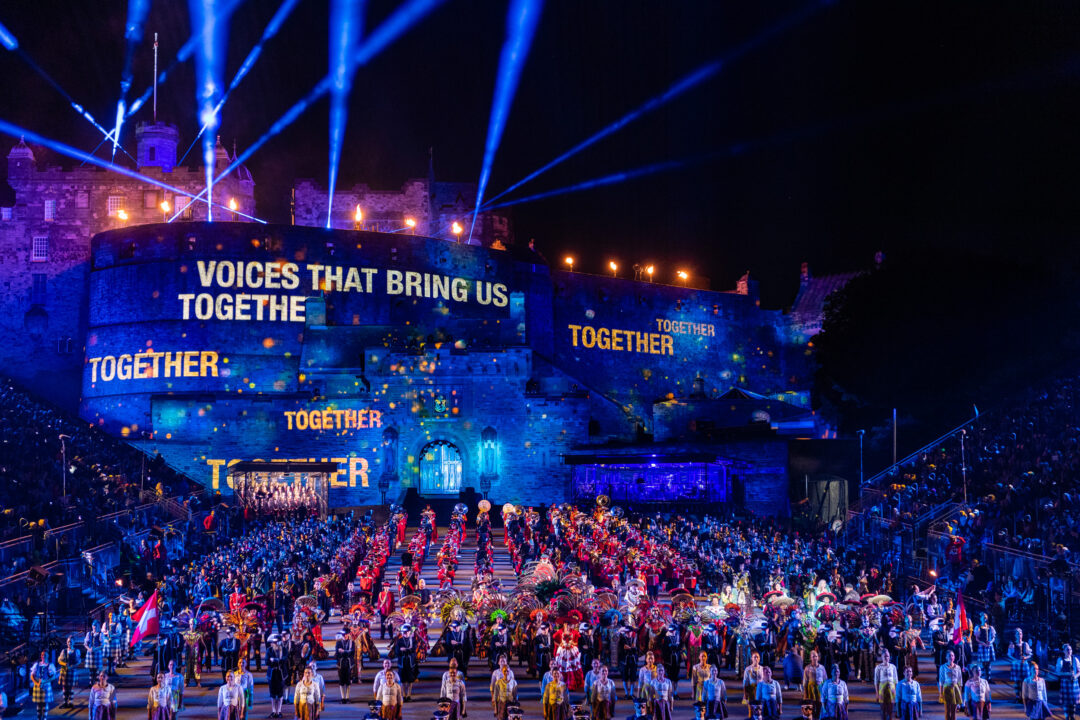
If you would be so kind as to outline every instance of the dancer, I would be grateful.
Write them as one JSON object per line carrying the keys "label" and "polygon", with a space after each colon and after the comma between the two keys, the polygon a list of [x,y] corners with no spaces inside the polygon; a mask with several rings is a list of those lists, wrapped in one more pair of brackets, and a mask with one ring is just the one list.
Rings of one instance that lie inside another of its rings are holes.
{"label": "dancer", "polygon": [[780,684],[772,676],[772,670],[768,667],[762,667],[762,680],[755,685],[755,699],[761,704],[763,720],[779,720],[782,714],[783,699]]}
{"label": "dancer", "polygon": [[107,674],[103,672],[98,675],[98,682],[91,687],[88,703],[89,715],[89,720],[115,720],[116,712],[116,698],[115,687],[109,683]]}
{"label": "dancer", "polygon": [[1057,660],[1056,671],[1060,679],[1060,703],[1067,720],[1074,720],[1076,707],[1080,698],[1080,659],[1074,656],[1071,645],[1065,643],[1062,647],[1062,657]]}
{"label": "dancer", "polygon": [[726,684],[718,675],[719,667],[713,663],[710,667],[710,678],[706,683],[705,701],[706,705],[706,717],[722,719],[728,717]]}
{"label": "dancer", "polygon": [[970,720],[989,720],[991,706],[991,695],[989,683],[981,677],[981,666],[973,663],[969,671],[972,678],[965,684],[964,695],[964,703]]}
{"label": "dancer", "polygon": [[171,707],[174,717],[183,707],[183,698],[185,685],[183,675],[177,672],[175,668],[175,660],[169,660],[167,670],[165,674],[165,684],[169,687],[172,697],[172,703]]}
{"label": "dancer", "polygon": [[403,697],[402,686],[397,680],[396,673],[391,671],[385,675],[377,693],[375,699],[380,702],[380,714],[383,720],[401,720],[401,716]]}
{"label": "dancer", "polygon": [[[913,678],[913,669],[909,666],[904,669],[904,679],[896,686],[896,703],[899,720],[920,720],[922,712],[922,702],[921,685]],[[890,718],[891,716],[891,704],[890,706]]]}
{"label": "dancer", "polygon": [[338,672],[340,703],[348,704],[350,700],[350,691],[354,672],[355,652],[354,640],[344,632],[338,632],[335,641],[335,658]]}
{"label": "dancer", "polygon": [[53,690],[52,683],[57,674],[54,668],[46,659],[46,652],[42,651],[38,660],[30,669],[31,691],[31,700],[36,706],[38,720],[43,720],[47,717],[50,705],[53,700]]}
{"label": "dancer", "polygon": [[823,720],[847,720],[850,697],[847,683],[841,679],[841,670],[839,664],[834,663],[832,667],[831,676],[821,687],[821,716]]}
{"label": "dancer", "polygon": [[440,697],[448,699],[451,703],[450,714],[448,720],[456,720],[467,717],[467,692],[462,678],[458,672],[458,664],[455,659],[451,659],[448,670],[443,675],[440,693]]}
{"label": "dancer", "polygon": [[[877,702],[880,706],[883,720],[892,720],[894,713],[894,705],[897,701],[897,677],[896,668],[890,661],[890,655],[888,650],[882,650],[879,663],[874,669],[874,683]],[[913,672],[911,666],[906,666],[905,671],[905,679],[909,678]],[[919,696],[919,711],[921,714],[921,690]],[[910,718],[904,718],[904,720],[910,720]]]}
{"label": "dancer", "polygon": [[217,697],[217,710],[218,720],[241,720],[243,706],[244,702],[243,691],[236,682],[235,673],[229,669],[225,674],[225,682],[219,689]]}
{"label": "dancer", "polygon": [[266,660],[267,681],[270,698],[271,712],[269,718],[280,718],[286,690],[287,665],[288,659],[283,652],[279,637],[275,632],[267,637],[268,646]]}
{"label": "dancer", "polygon": [[513,672],[509,667],[506,655],[501,653],[497,659],[497,666],[492,674],[489,688],[495,720],[507,720],[507,706],[516,699],[517,685]]}
{"label": "dancer", "polygon": [[59,667],[59,684],[63,694],[63,701],[60,707],[67,708],[71,706],[78,661],[77,651],[73,648],[73,639],[69,636],[66,640],[65,648],[59,654],[57,660]]}
{"label": "dancer", "polygon": [[608,678],[608,670],[606,666],[601,666],[596,679],[592,682],[589,693],[588,701],[592,714],[592,720],[613,720],[616,697],[614,682]]}
{"label": "dancer", "polygon": [[319,710],[322,703],[318,684],[314,681],[314,675],[310,668],[305,668],[302,678],[297,684],[294,690],[294,708],[296,720],[318,720]]}
{"label": "dancer", "polygon": [[164,682],[164,673],[159,673],[156,678],[156,683],[149,689],[147,702],[148,720],[173,720],[172,709],[172,694],[168,687]]}
{"label": "dancer", "polygon": [[945,720],[955,720],[957,708],[963,701],[963,692],[962,671],[960,666],[955,663],[955,652],[949,651],[946,656],[946,662],[939,668],[938,683],[939,696],[945,707]]}
{"label": "dancer", "polygon": [[1008,647],[1007,654],[1010,661],[1010,679],[1013,683],[1016,695],[1016,702],[1022,702],[1022,687],[1030,672],[1030,665],[1032,657],[1032,650],[1030,644],[1023,640],[1023,632],[1022,628],[1016,628],[1014,635],[1014,639]]}
{"label": "dancer", "polygon": [[1022,695],[1026,717],[1030,720],[1044,720],[1052,715],[1049,706],[1045,680],[1040,675],[1040,669],[1037,663],[1033,661],[1029,663],[1030,673],[1022,686]]}
{"label": "dancer", "polygon": [[826,680],[826,672],[824,667],[820,665],[820,657],[817,650],[812,650],[810,654],[809,663],[804,669],[803,680],[803,702],[812,705],[812,714],[813,720],[819,720],[822,706],[821,689]]}

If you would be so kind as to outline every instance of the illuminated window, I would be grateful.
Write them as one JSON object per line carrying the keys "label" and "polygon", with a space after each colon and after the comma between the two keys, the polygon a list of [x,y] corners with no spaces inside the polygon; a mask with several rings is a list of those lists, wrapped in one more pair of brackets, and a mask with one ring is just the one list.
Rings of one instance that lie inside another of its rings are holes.
{"label": "illuminated window", "polygon": [[43,273],[34,273],[32,276],[32,282],[31,303],[37,305],[43,305],[46,303],[47,283],[47,275]]}
{"label": "illuminated window", "polygon": [[56,203],[55,199],[49,199],[44,201],[44,220],[47,222],[51,222],[55,221]]}
{"label": "illuminated window", "polygon": [[33,237],[32,244],[31,261],[36,262],[43,262],[48,261],[49,249],[49,241],[48,237]]}
{"label": "illuminated window", "polygon": [[124,196],[109,196],[107,200],[107,212],[110,217],[115,217],[119,210],[124,209]]}

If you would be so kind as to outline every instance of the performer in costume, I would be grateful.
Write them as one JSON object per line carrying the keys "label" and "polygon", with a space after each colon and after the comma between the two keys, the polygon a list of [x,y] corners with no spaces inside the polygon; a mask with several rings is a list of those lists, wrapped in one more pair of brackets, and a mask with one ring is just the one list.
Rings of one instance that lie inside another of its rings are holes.
{"label": "performer in costume", "polygon": [[582,668],[580,652],[573,637],[568,634],[564,634],[555,656],[555,666],[562,675],[569,691],[574,692],[582,691],[584,687],[584,678]]}
{"label": "performer in costume", "polygon": [[115,687],[109,683],[107,674],[103,672],[98,675],[98,682],[91,687],[88,702],[89,720],[115,720],[116,712],[116,696]]}
{"label": "performer in costume", "polygon": [[450,712],[448,720],[456,720],[467,717],[467,693],[462,677],[458,672],[458,664],[455,659],[451,659],[448,670],[443,675],[440,692],[440,697],[448,699],[451,703]]}
{"label": "performer in costume", "polygon": [[295,719],[300,720],[318,720],[319,710],[322,703],[319,686],[314,680],[314,674],[310,668],[305,668],[303,676],[294,689],[294,703]]}
{"label": "performer in costume", "polygon": [[992,665],[996,658],[997,631],[990,623],[987,613],[980,613],[980,623],[974,633],[976,645],[976,658],[983,670],[982,674],[986,682],[990,681]]}
{"label": "performer in costume", "polygon": [[1047,691],[1045,681],[1040,675],[1039,665],[1035,662],[1029,662],[1030,673],[1023,683],[1022,688],[1022,697],[1025,709],[1025,714],[1028,720],[1045,720],[1052,715],[1049,707]]}
{"label": "performer in costume", "polygon": [[826,680],[826,671],[820,663],[818,650],[812,650],[810,654],[810,663],[804,667],[803,682],[803,702],[812,705],[812,714],[813,720],[820,720],[822,706],[821,689]]}
{"label": "performer in costume", "polygon": [[280,638],[275,632],[267,637],[266,667],[268,688],[270,697],[271,711],[270,718],[282,718],[281,711],[285,694],[287,672],[286,667],[288,660],[283,651],[281,645]]}
{"label": "performer in costume", "polygon": [[1022,628],[1016,628],[1014,635],[1014,639],[1008,647],[1007,653],[1010,661],[1010,679],[1013,683],[1016,694],[1016,702],[1022,702],[1022,686],[1030,671],[1030,665],[1032,657],[1032,648],[1023,638],[1023,632]]}
{"label": "performer in costume", "polygon": [[544,720],[568,720],[568,695],[566,686],[559,672],[555,669],[551,680],[544,688],[541,699]]}
{"label": "performer in costume", "polygon": [[638,647],[637,634],[634,628],[627,624],[622,627],[618,634],[617,656],[621,674],[625,698],[631,698],[636,697],[635,690],[635,683],[638,673]]}
{"label": "performer in costume", "polygon": [[384,676],[384,680],[376,693],[375,699],[380,703],[380,715],[383,720],[401,720],[401,715],[403,699],[402,685],[397,680],[396,673],[390,672]]}
{"label": "performer in costume", "polygon": [[1071,645],[1065,643],[1062,647],[1063,656],[1057,660],[1056,671],[1060,679],[1060,703],[1067,720],[1073,720],[1078,702],[1080,698],[1080,659],[1074,656]]}
{"label": "performer in costume", "polygon": [[743,696],[742,703],[747,706],[748,713],[748,717],[752,717],[753,713],[751,702],[758,699],[756,688],[759,683],[763,682],[765,669],[760,664],[760,655],[756,652],[751,652],[750,663],[744,670],[742,674],[742,678]]}
{"label": "performer in costume", "polygon": [[[897,715],[899,720],[920,720],[922,712],[922,699],[921,686],[913,677],[912,668],[909,666],[904,668],[904,679],[897,684],[895,694]],[[892,717],[892,703],[890,703],[888,719]],[[885,717],[885,705],[883,702],[882,707],[883,717]],[[895,667],[889,664],[889,668],[893,668],[893,675],[895,678]]]}
{"label": "performer in costume", "polygon": [[29,677],[31,682],[31,700],[36,706],[38,720],[43,720],[48,715],[49,707],[53,700],[53,690],[52,683],[57,674],[55,670],[46,659],[46,652],[42,651],[38,660],[31,668]]}
{"label": "performer in costume", "polygon": [[349,703],[350,697],[350,690],[354,673],[353,665],[356,658],[355,646],[353,638],[343,632],[339,632],[336,637],[335,644],[335,657],[338,673],[340,701],[343,705]]}
{"label": "performer in costume", "polygon": [[410,702],[413,683],[417,680],[419,664],[417,656],[417,643],[413,629],[410,625],[406,624],[401,627],[399,636],[395,641],[392,651],[397,660],[399,673],[404,692],[404,702]]}
{"label": "performer in costume", "polygon": [[235,676],[235,680],[242,693],[243,701],[241,705],[241,720],[247,720],[249,712],[254,703],[254,678],[248,667],[248,661],[245,659],[240,662],[239,667]]}
{"label": "performer in costume", "polygon": [[955,652],[949,651],[946,657],[946,663],[940,667],[938,677],[938,687],[940,700],[945,706],[945,720],[955,720],[957,707],[962,705],[963,699],[963,684],[961,667],[955,663]]}
{"label": "performer in costume", "polygon": [[779,683],[773,679],[771,668],[762,667],[762,680],[755,687],[755,698],[761,706],[763,720],[779,720],[782,713],[783,698]]}
{"label": "performer in costume", "polygon": [[821,714],[822,720],[848,720],[848,706],[850,702],[850,697],[847,683],[841,679],[841,670],[839,664],[833,664],[832,669],[832,675],[821,687],[821,701],[822,705]]}
{"label": "performer in costume", "polygon": [[971,679],[965,684],[963,700],[968,715],[971,720],[989,720],[991,701],[991,695],[989,683],[981,677],[981,667],[977,664],[973,664],[970,669]]}
{"label": "performer in costume", "polygon": [[506,655],[501,653],[497,659],[497,666],[492,674],[489,689],[492,701],[493,712],[495,720],[508,720],[507,711],[507,706],[516,700],[517,686],[513,671],[509,668]]}
{"label": "performer in costume", "polygon": [[706,704],[706,717],[721,720],[728,717],[726,684],[718,675],[719,667],[713,663],[710,667],[710,678],[705,684],[704,700]]}
{"label": "performer in costume", "polygon": [[[874,671],[874,683],[877,701],[880,705],[883,720],[892,720],[894,712],[894,706],[897,702],[897,676],[896,667],[890,661],[890,653],[886,650],[882,650],[881,659]],[[912,670],[909,665],[905,670],[905,679],[911,677]],[[904,716],[901,707],[901,720],[912,720]],[[919,713],[921,713],[921,690],[919,696]]]}
{"label": "performer in costume", "polygon": [[601,666],[598,671],[598,675],[591,684],[587,700],[592,712],[592,720],[612,720],[614,714],[616,695],[614,682],[609,679],[607,666]]}
{"label": "performer in costume", "polygon": [[242,690],[236,683],[235,673],[229,669],[225,674],[225,682],[219,689],[217,697],[217,712],[218,720],[241,720],[244,699]]}
{"label": "performer in costume", "polygon": [[183,675],[175,670],[175,661],[170,659],[165,676],[165,684],[169,687],[172,697],[171,711],[174,717],[183,707],[183,697],[185,685]]}
{"label": "performer in costume", "polygon": [[78,662],[78,656],[73,644],[73,639],[69,636],[66,641],[65,647],[60,653],[56,661],[59,666],[59,684],[63,694],[63,701],[60,707],[66,708],[71,706],[73,692]]}
{"label": "performer in costume", "polygon": [[708,663],[708,652],[702,651],[698,654],[699,662],[691,668],[689,675],[691,680],[692,688],[692,701],[695,703],[706,702],[707,683],[712,677],[713,666]]}
{"label": "performer in costume", "polygon": [[172,711],[172,703],[171,692],[164,681],[164,673],[158,673],[154,686],[149,689],[147,702],[148,720],[173,720]]}

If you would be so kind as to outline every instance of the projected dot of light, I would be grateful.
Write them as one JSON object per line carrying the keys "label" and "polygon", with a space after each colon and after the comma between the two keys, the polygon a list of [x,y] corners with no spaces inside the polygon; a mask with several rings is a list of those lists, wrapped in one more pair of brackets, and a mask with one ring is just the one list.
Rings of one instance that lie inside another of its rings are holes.
{"label": "projected dot of light", "polygon": [[506,38],[501,53],[482,166],[478,187],[478,192],[469,233],[468,243],[472,239],[477,217],[490,176],[493,163],[509,114],[512,103],[540,16],[543,0],[511,0],[507,18]]}

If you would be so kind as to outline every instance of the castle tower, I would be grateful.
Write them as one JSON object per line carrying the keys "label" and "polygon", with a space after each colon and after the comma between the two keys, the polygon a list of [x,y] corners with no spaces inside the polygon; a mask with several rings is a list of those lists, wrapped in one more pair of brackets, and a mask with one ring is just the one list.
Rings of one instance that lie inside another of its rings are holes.
{"label": "castle tower", "polygon": [[140,171],[150,167],[159,167],[164,172],[172,172],[176,164],[179,135],[177,126],[162,122],[138,123],[136,130],[137,146],[137,158]]}
{"label": "castle tower", "polygon": [[8,180],[12,187],[27,181],[36,169],[36,160],[32,150],[22,138],[7,155],[8,165]]}

